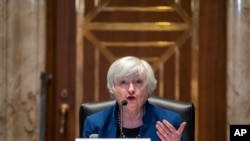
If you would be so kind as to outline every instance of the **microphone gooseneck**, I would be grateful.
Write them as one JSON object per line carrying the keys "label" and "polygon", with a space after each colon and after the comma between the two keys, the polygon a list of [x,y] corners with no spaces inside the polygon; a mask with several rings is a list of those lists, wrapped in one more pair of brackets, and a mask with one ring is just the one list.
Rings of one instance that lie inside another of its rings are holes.
{"label": "microphone gooseneck", "polygon": [[126,106],[128,102],[126,101],[128,100],[123,100],[121,101],[120,112],[120,137],[123,138],[123,106]]}

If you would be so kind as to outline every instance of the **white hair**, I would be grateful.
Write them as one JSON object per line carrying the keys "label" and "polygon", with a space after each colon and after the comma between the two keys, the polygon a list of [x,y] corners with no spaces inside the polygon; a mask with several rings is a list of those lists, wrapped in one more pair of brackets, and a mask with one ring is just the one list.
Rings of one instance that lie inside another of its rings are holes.
{"label": "white hair", "polygon": [[154,73],[152,68],[150,64],[144,60],[138,58],[133,56],[127,56],[119,59],[112,63],[108,71],[107,76],[107,87],[110,93],[113,94],[115,93],[115,89],[114,85],[118,78],[131,76],[134,75],[138,75],[146,81],[145,85],[146,84],[148,89],[148,93],[150,96],[153,92],[155,90],[157,81],[156,81]]}

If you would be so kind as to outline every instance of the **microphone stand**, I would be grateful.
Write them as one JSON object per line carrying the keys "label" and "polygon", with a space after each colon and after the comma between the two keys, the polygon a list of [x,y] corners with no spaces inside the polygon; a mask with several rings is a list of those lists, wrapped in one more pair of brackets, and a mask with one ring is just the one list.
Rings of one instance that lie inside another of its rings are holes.
{"label": "microphone stand", "polygon": [[125,100],[124,99],[121,103],[120,112],[120,138],[123,138],[123,106],[126,106],[128,102]]}

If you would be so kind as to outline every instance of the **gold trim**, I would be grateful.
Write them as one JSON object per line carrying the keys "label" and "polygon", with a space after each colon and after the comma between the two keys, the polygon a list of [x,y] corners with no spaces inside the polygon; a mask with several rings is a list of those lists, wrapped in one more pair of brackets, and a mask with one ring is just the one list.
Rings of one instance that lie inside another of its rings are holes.
{"label": "gold trim", "polygon": [[159,86],[158,85],[159,89],[158,87],[159,91],[159,95],[160,97],[164,97],[164,66],[163,62],[159,64],[159,76],[158,80],[159,80],[158,84]]}
{"label": "gold trim", "polygon": [[180,54],[179,47],[175,47],[174,49],[175,53],[175,90],[174,97],[175,95],[175,100],[178,100],[176,101],[180,100]]}
{"label": "gold trim", "polygon": [[93,22],[89,23],[85,23],[84,28],[90,30],[104,30],[117,31],[115,30],[124,31],[162,31],[179,31],[188,30],[190,26],[184,23],[162,22],[152,22],[134,23],[121,23],[115,22],[117,23],[101,22]]}
{"label": "gold trim", "polygon": [[136,42],[100,42],[102,46],[111,47],[153,47],[151,46],[156,47],[169,47],[175,44],[174,42],[168,41],[153,41],[149,42],[143,41],[144,42],[140,41],[140,42],[138,41]]}
{"label": "gold trim", "polygon": [[95,101],[99,101],[100,100],[99,96],[100,92],[100,85],[99,81],[100,75],[99,76],[100,72],[99,74],[100,69],[99,65],[100,61],[99,62],[100,57],[100,53],[98,49],[99,48],[95,48],[94,59],[95,64],[94,65],[94,71],[93,69],[94,73],[94,88],[95,86],[94,91],[94,99]]}
{"label": "gold trim", "polygon": [[102,11],[115,12],[119,11],[126,12],[167,12],[174,11],[174,9],[172,7],[168,6],[152,6],[148,7],[106,7],[102,9]]}

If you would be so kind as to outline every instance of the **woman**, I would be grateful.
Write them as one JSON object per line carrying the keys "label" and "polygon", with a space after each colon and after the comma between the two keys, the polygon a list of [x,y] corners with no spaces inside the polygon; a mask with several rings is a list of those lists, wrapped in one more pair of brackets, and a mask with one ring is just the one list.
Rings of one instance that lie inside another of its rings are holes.
{"label": "woman", "polygon": [[98,135],[99,138],[120,138],[118,137],[127,138],[151,138],[152,141],[184,141],[183,137],[181,136],[187,122],[182,122],[181,116],[177,113],[170,111],[162,109],[156,106],[149,103],[148,99],[155,89],[157,82],[155,78],[154,73],[149,63],[145,61],[135,57],[131,56],[127,56],[119,59],[113,63],[110,67],[108,71],[107,78],[107,86],[109,91],[112,95],[116,101],[115,105],[92,115],[88,116],[85,121],[83,134],[84,138],[88,138],[93,135]]}

